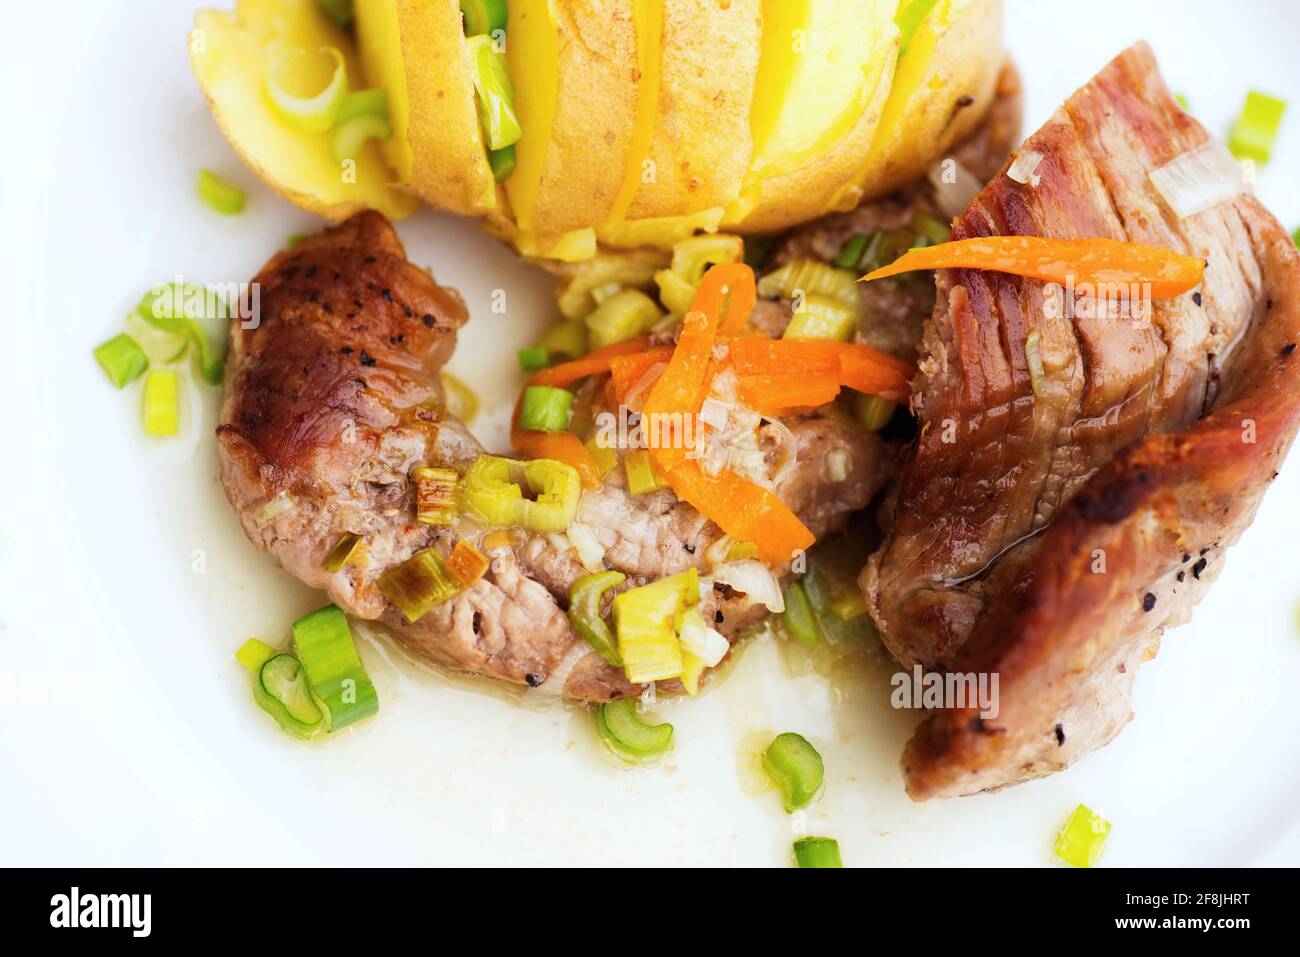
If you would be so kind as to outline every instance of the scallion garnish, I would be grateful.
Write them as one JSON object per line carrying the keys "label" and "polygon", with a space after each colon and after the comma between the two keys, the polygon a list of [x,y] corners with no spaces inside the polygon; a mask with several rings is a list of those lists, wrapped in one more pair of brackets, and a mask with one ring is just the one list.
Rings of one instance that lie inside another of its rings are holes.
{"label": "scallion garnish", "polygon": [[309,689],[300,660],[292,654],[275,654],[261,665],[254,680],[254,698],[260,707],[275,718],[282,729],[296,737],[305,738],[310,737],[321,729],[323,716]]}
{"label": "scallion garnish", "polygon": [[798,868],[843,868],[838,842],[834,838],[818,837],[804,837],[794,841],[793,848]]}
{"label": "scallion garnish", "polygon": [[348,89],[347,64],[342,52],[336,48],[326,46],[318,51],[332,58],[334,64],[330,79],[317,94],[301,98],[288,92],[282,84],[282,76],[287,66],[308,54],[300,48],[289,49],[269,65],[265,77],[265,85],[268,97],[280,119],[287,125],[299,131],[311,133],[325,133],[333,127]]}
{"label": "scallion garnish", "polygon": [[488,35],[498,30],[505,30],[508,22],[508,0],[459,0],[464,22],[464,32],[466,36]]}
{"label": "scallion garnish", "polygon": [[330,605],[296,621],[293,626],[294,643],[313,694],[323,705],[328,717],[328,730],[332,733],[347,725],[377,712],[379,705],[377,692],[361,662],[345,615],[336,605]]}
{"label": "scallion garnish", "polygon": [[237,215],[244,210],[246,203],[246,192],[223,180],[210,170],[202,169],[199,174],[196,186],[199,197],[207,206],[219,214],[228,216]]}
{"label": "scallion garnish", "polygon": [[462,589],[458,580],[452,575],[440,553],[429,547],[382,575],[376,582],[378,588],[402,613],[412,623],[417,622],[433,608],[455,597]]}
{"label": "scallion garnish", "polygon": [[452,525],[457,517],[457,492],[460,478],[456,470],[444,468],[421,467],[413,470],[412,477],[416,484],[417,522],[428,525]]}
{"label": "scallion garnish", "polygon": [[369,89],[346,94],[341,102],[329,142],[332,158],[338,163],[357,158],[368,141],[373,138],[381,141],[389,139],[393,134],[389,116],[386,91],[382,89]]}
{"label": "scallion garnish", "polygon": [[822,758],[815,748],[801,735],[790,731],[778,735],[763,754],[763,766],[769,776],[782,792],[784,808],[789,814],[807,806],[816,796],[822,785],[824,774]]}
{"label": "scallion garnish", "polygon": [[364,551],[364,543],[359,535],[352,533],[345,533],[339,540],[322,562],[322,567],[326,572],[335,573],[341,570],[347,565],[356,561]]}
{"label": "scallion garnish", "polygon": [[637,684],[680,677],[684,668],[683,653],[676,629],[681,610],[699,603],[698,572],[692,568],[686,572],[620,593],[613,601],[613,615],[616,626],[618,653],[622,661],[625,675],[630,682]]}
{"label": "scallion garnish", "polygon": [[850,270],[856,270],[870,238],[869,234],[863,233],[857,233],[844,243],[839,253],[833,262],[834,267]]}
{"label": "scallion garnish", "polygon": [[94,350],[94,357],[115,387],[121,389],[144,373],[149,368],[149,361],[143,350],[136,341],[124,332],[103,343]]}
{"label": "scallion garnish", "polygon": [[276,649],[259,639],[251,638],[242,645],[235,654],[236,660],[244,667],[255,674],[259,671],[263,664],[278,653]]}
{"label": "scallion garnish", "polygon": [[522,128],[514,107],[514,91],[505,55],[497,46],[494,37],[479,35],[467,39],[481,127],[488,150],[501,150],[517,142],[522,137]]}
{"label": "scallion garnish", "polygon": [[570,412],[575,395],[568,390],[547,386],[530,386],[524,389],[518,425],[521,429],[544,431],[562,431],[568,427]]}
{"label": "scallion garnish", "polygon": [[152,437],[169,437],[179,433],[179,383],[177,371],[170,369],[156,369],[150,371],[145,381],[143,405],[143,420],[146,434]]}
{"label": "scallion garnish", "polygon": [[1228,143],[1230,151],[1239,159],[1250,159],[1262,164],[1269,161],[1286,106],[1284,100],[1252,90],[1248,93],[1242,113],[1234,125]]}
{"label": "scallion garnish", "polygon": [[622,666],[613,634],[605,620],[602,610],[603,598],[609,590],[623,584],[627,577],[618,571],[606,571],[580,577],[571,585],[568,615],[578,634],[607,662],[616,667]]}
{"label": "scallion garnish", "polygon": [[1056,854],[1072,866],[1085,868],[1093,866],[1098,858],[1111,828],[1110,823],[1083,804],[1079,804],[1066,822],[1058,836],[1055,848]]}
{"label": "scallion garnish", "polygon": [[[221,383],[224,370],[224,352],[209,336],[200,319],[210,323],[221,321],[227,318],[227,309],[218,295],[198,283],[179,283],[158,287],[146,294],[137,307],[137,314],[156,328],[166,333],[187,338],[198,351],[199,364],[203,379],[213,386]],[[196,304],[200,307],[196,314]]]}
{"label": "scallion garnish", "polygon": [[674,735],[673,726],[667,723],[648,724],[637,713],[635,699],[625,698],[599,706],[596,717],[598,732],[602,740],[616,756],[632,763],[639,763],[664,753],[671,749]]}
{"label": "scallion garnish", "polygon": [[628,451],[623,459],[628,491],[633,495],[642,495],[668,487],[668,482],[663,477],[648,451],[644,450]]}
{"label": "scallion garnish", "polygon": [[517,165],[517,154],[515,144],[500,149],[490,150],[488,154],[489,165],[492,171],[495,183],[503,183],[511,177]]}
{"label": "scallion garnish", "polygon": [[549,357],[546,349],[534,346],[519,350],[517,355],[519,363],[523,371],[530,372],[535,372],[545,368],[549,365]]}
{"label": "scallion garnish", "polygon": [[785,609],[783,613],[783,621],[788,632],[798,641],[807,645],[817,645],[821,640],[815,615],[803,585],[797,581],[791,581],[784,589]]}

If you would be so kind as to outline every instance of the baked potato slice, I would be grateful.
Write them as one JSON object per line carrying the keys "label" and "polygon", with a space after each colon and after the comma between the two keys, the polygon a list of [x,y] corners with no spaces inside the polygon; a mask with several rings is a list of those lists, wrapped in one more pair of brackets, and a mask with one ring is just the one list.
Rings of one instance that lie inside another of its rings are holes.
{"label": "baked potato slice", "polygon": [[354,0],[358,41],[362,60],[372,84],[387,89],[394,136],[385,144],[388,158],[403,182],[432,207],[463,215],[482,215],[497,207],[497,190],[479,124],[469,52],[463,33],[462,16],[458,0]]}
{"label": "baked potato slice", "polygon": [[821,215],[857,171],[874,138],[893,73],[899,34],[894,22],[898,0],[764,0],[762,50],[754,92],[751,122],[754,156],[739,198],[732,205],[723,226],[745,232],[771,232]]}
{"label": "baked potato slice", "polygon": [[286,125],[273,111],[264,88],[267,69],[291,49],[315,50],[333,46],[343,54],[352,88],[363,86],[361,66],[349,35],[335,27],[319,10],[314,0],[238,0],[234,11],[199,10],[190,39],[190,62],[213,116],[234,150],[267,185],[294,204],[331,220],[340,221],[364,209],[372,208],[393,219],[409,216],[418,203],[390,185],[395,178],[376,143],[368,143],[356,161],[355,170],[341,166],[331,156],[327,134],[302,132]]}
{"label": "baked potato slice", "polygon": [[953,145],[973,131],[988,111],[1002,62],[1003,0],[940,0],[919,26],[904,56],[900,60],[878,130],[863,167],[837,199],[836,209],[852,208],[859,201],[886,195],[923,175]]}
{"label": "baked potato slice", "polygon": [[593,227],[606,221],[614,208],[631,152],[639,94],[648,79],[636,68],[637,38],[632,0],[511,0],[506,49],[523,136],[516,145],[517,166],[506,185],[517,226],[524,234],[553,235]]}

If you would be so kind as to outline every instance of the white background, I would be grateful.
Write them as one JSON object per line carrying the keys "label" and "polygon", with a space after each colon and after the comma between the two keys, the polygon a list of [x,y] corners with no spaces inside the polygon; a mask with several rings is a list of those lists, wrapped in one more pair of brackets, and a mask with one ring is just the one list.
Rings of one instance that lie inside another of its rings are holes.
{"label": "white background", "polygon": [[[1300,665],[1297,619],[1300,463],[1290,462],[1192,624],[1173,633],[1139,679],[1134,721],[1116,743],[1055,778],[991,796],[915,806],[904,797],[896,761],[913,719],[888,708],[886,668],[846,665],[832,682],[800,670],[771,643],[748,649],[731,675],[693,703],[660,705],[678,731],[677,751],[658,769],[619,773],[601,761],[585,712],[522,706],[478,687],[385,662],[383,647],[363,647],[384,701],[379,719],[322,747],[303,746],[280,734],[253,704],[232,653],[250,634],[280,642],[293,618],[321,603],[243,541],[216,484],[210,393],[197,452],[152,448],[138,435],[138,392],[114,393],[89,356],[148,287],[175,276],[224,282],[248,279],[289,234],[311,228],[311,219],[271,195],[240,167],[208,117],[186,63],[184,38],[194,5],[174,0],[9,5],[1,37],[7,132],[0,160],[1,264],[7,314],[0,386],[6,433],[0,476],[0,864],[785,864],[792,828],[772,794],[746,795],[736,756],[754,730],[802,730],[825,754],[828,794],[809,814],[807,829],[839,837],[847,864],[1050,864],[1054,831],[1081,800],[1113,821],[1105,865],[1300,863],[1300,835],[1292,824],[1300,776],[1293,704]],[[1029,85],[1026,133],[1129,40],[1151,39],[1172,85],[1219,135],[1251,86],[1288,96],[1300,108],[1300,68],[1293,50],[1300,14],[1293,2],[1012,2],[1006,36]],[[413,258],[463,290],[475,318],[452,367],[499,401],[516,389],[513,354],[551,314],[546,285],[471,227],[425,213],[400,226]],[[1300,116],[1292,114],[1259,191],[1289,226],[1299,224]],[[198,205],[191,182],[208,165],[250,188],[249,212],[224,221]],[[489,289],[510,289],[508,322],[487,312]],[[475,427],[489,443],[499,436],[500,416]]]}

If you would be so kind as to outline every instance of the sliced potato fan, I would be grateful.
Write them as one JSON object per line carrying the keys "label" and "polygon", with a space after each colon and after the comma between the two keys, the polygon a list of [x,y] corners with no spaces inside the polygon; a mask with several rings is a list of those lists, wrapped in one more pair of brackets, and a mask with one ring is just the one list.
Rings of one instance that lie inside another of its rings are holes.
{"label": "sliced potato fan", "polygon": [[[479,35],[468,41],[459,0],[355,0],[357,52],[310,0],[239,0],[234,14],[203,11],[196,24],[208,47],[193,55],[195,70],[221,127],[251,167],[278,191],[307,208],[335,219],[365,205],[400,216],[410,205],[392,181],[439,209],[484,218],[489,229],[529,256],[581,262],[604,246],[667,248],[698,231],[772,232],[889,192],[920,176],[983,117],[1001,64],[1002,0],[514,0],[486,5],[500,25],[470,24]],[[393,136],[360,156],[355,184],[343,181],[322,136],[298,132],[280,122],[263,94],[265,70],[285,49],[341,49],[353,88],[385,89]],[[511,122],[509,140],[501,135],[502,103]],[[487,36],[492,40],[491,68],[483,67]]]}
{"label": "sliced potato fan", "polygon": [[[327,47],[341,51],[352,86],[357,87],[364,76],[349,35],[331,24],[311,0],[239,0],[233,13],[210,10],[199,10],[190,39],[191,64],[213,115],[229,142],[249,167],[276,192],[305,209],[332,220],[341,220],[365,208],[377,209],[392,218],[403,218],[416,208],[414,200],[389,185],[396,180],[377,145],[368,143],[353,164],[334,161],[327,133],[299,131],[286,123],[274,111],[267,93],[266,74],[275,65],[286,64],[279,73],[286,86],[320,89],[324,84],[312,55]],[[303,51],[308,56],[284,58],[295,51]]]}

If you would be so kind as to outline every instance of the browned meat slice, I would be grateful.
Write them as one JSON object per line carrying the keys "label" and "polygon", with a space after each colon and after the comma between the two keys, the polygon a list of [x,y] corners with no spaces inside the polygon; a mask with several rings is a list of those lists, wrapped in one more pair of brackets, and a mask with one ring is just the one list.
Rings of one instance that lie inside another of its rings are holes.
{"label": "browned meat slice", "polygon": [[[1198,147],[1218,149],[1204,129],[1175,105],[1145,44],[1126,51],[1066,103],[1023,148],[1042,154],[1037,188],[998,175],[955,224],[956,238],[999,234],[1113,238],[1148,243],[1204,256],[1208,265],[1204,286],[1175,300],[1155,303],[1150,318],[1097,316],[1087,303],[1062,303],[1062,290],[1003,274],[958,270],[938,275],[939,305],[927,327],[913,405],[923,427],[887,512],[888,537],[863,574],[863,585],[887,646],[903,663],[1000,674],[1000,714],[986,721],[970,710],[939,711],[925,722],[903,758],[910,793],[917,798],[973,793],[1048,774],[1112,739],[1129,719],[1128,694],[1137,665],[1154,654],[1163,629],[1186,620],[1222,561],[1222,551],[1248,524],[1300,421],[1294,348],[1300,331],[1300,261],[1285,232],[1253,198],[1243,195],[1182,220],[1149,180],[1152,171]],[[1029,334],[1037,333],[1044,374],[1036,389],[1025,352]]]}
{"label": "browned meat slice", "polygon": [[[854,235],[906,229],[918,213],[947,222],[932,184],[925,178],[888,197],[865,203],[850,212],[830,215],[787,233],[774,248],[771,259],[773,268],[798,258],[833,262],[843,247]],[[865,313],[856,340],[908,360],[915,360],[925,318],[934,310],[934,286],[916,275],[858,286]],[[953,156],[968,176],[982,184],[988,182],[1003,165],[1020,139],[1023,101],[1019,74],[1009,60],[1001,71],[992,104],[981,126],[953,150]],[[760,303],[763,331],[777,338],[790,318],[787,302]]]}
{"label": "browned meat slice", "polygon": [[[558,675],[559,690],[570,696],[602,700],[641,692],[596,656],[574,633],[564,609],[572,581],[588,571],[562,537],[529,535],[520,530],[489,539],[480,527],[435,528],[415,523],[411,469],[423,463],[466,467],[482,450],[460,423],[443,411],[440,371],[467,316],[458,296],[409,263],[395,232],[379,215],[367,212],[276,255],[255,280],[261,285],[261,322],[255,329],[234,326],[218,440],[222,483],[247,535],[301,581],[328,591],[332,600],[357,617],[385,622],[413,650],[444,665],[537,687]],[[721,537],[719,529],[667,493],[632,497],[616,471],[607,487],[585,495],[578,518],[605,550],[604,565],[627,573],[630,586],[692,567],[713,570],[706,549]],[[891,474],[892,460],[883,442],[826,419],[811,417],[768,429],[788,433],[796,458],[775,489],[819,534],[839,526],[873,497]],[[474,586],[412,625],[380,594],[375,581],[390,568],[429,546],[447,552],[459,536],[472,540],[491,560],[491,569]],[[701,608],[730,637],[765,612],[744,596],[719,583]],[[346,532],[365,541],[366,561],[330,574],[321,567],[324,558]]]}

